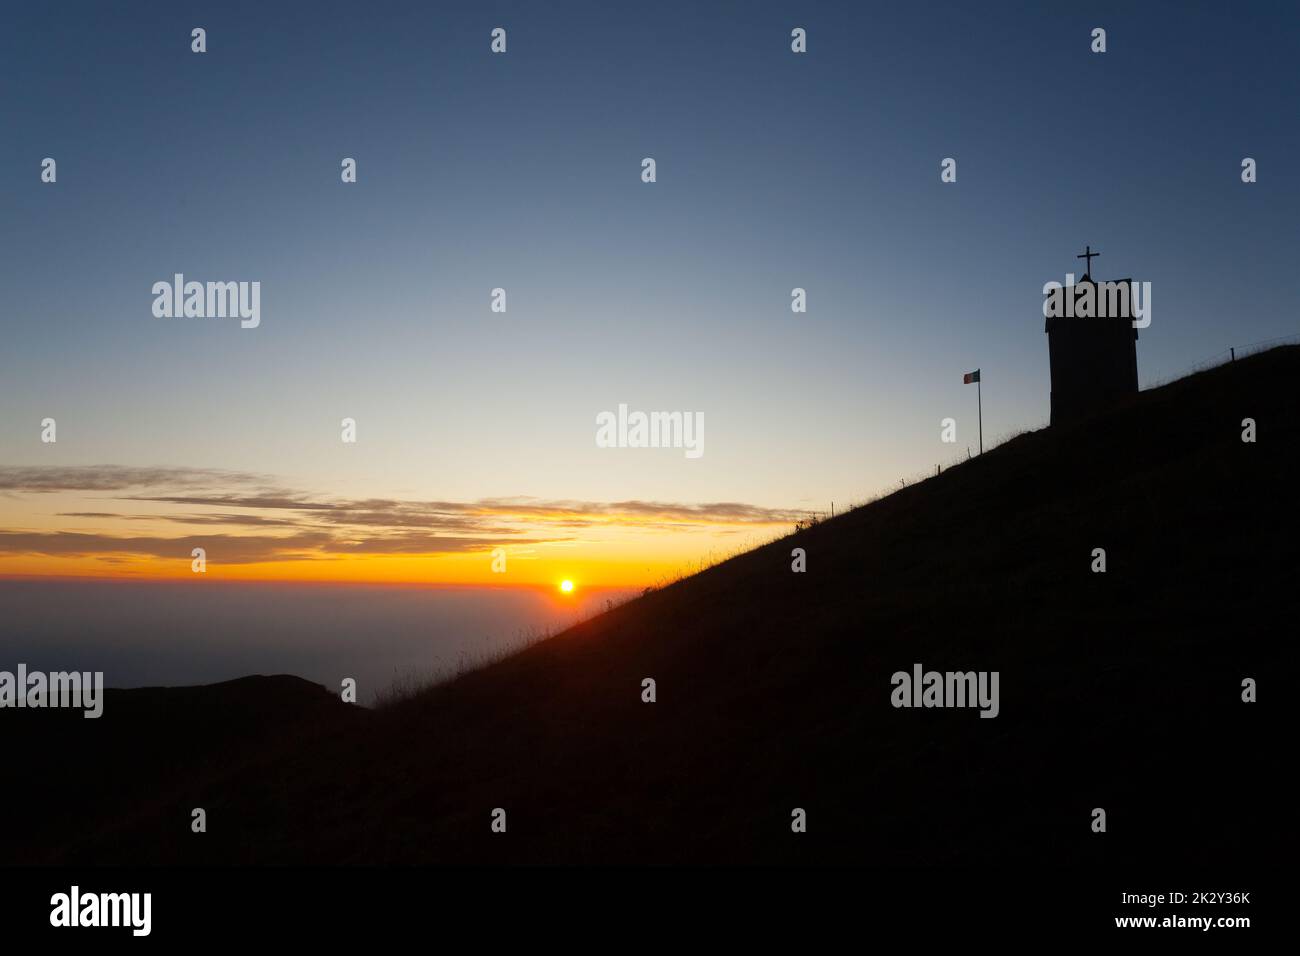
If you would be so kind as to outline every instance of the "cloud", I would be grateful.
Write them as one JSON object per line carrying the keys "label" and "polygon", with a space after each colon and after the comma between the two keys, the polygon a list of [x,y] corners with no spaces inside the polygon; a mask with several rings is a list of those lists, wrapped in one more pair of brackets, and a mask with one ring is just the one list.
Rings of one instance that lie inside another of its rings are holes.
{"label": "cloud", "polygon": [[141,497],[132,499],[195,506],[287,509],[312,513],[319,520],[335,524],[482,530],[490,519],[524,519],[581,525],[618,523],[643,524],[649,520],[698,524],[785,524],[806,516],[804,510],[776,509],[735,502],[696,504],[632,501],[611,503],[524,498],[482,499],[473,502],[403,501],[384,499],[313,501],[305,495],[233,497],[223,496],[187,496]]}
{"label": "cloud", "polygon": [[289,518],[240,514],[128,514],[105,512],[58,512],[57,517],[65,517],[155,522],[161,521],[199,526],[228,525],[255,526],[279,526],[296,527],[299,523]]}
{"label": "cloud", "polygon": [[[224,563],[326,559],[343,555],[430,555],[484,551],[497,547],[572,542],[582,531],[617,526],[653,531],[706,528],[716,533],[732,533],[738,528],[794,523],[805,512],[733,502],[691,504],[635,500],[601,502],[513,497],[468,501],[326,498],[279,486],[268,476],[212,469],[103,467],[34,466],[0,468],[0,492],[40,495],[55,492],[84,492],[110,496],[96,500],[183,506],[186,511],[168,514],[93,511],[61,512],[60,517],[101,521],[163,522],[189,527],[198,532],[175,537],[82,532],[73,530],[39,531],[0,529],[0,554],[37,554],[69,557],[137,555],[187,560],[193,547],[203,547]],[[284,534],[201,533],[219,526],[286,529]]]}
{"label": "cloud", "polygon": [[487,550],[507,544],[513,545],[547,543],[545,538],[495,538],[467,537],[461,538],[413,533],[399,535],[369,537],[354,541],[336,542],[331,550],[339,553],[356,554],[426,554],[474,552]]}
{"label": "cloud", "polygon": [[642,521],[648,519],[691,523],[760,524],[778,524],[789,523],[806,516],[806,512],[787,509],[775,509],[735,502],[696,504],[670,503],[634,500],[610,503],[574,501],[549,501],[516,498],[512,499],[488,499],[478,502],[476,506],[497,513],[559,520],[608,519],[615,521]]}
{"label": "cloud", "polygon": [[132,520],[160,520],[197,526],[230,525],[264,527],[296,527],[299,523],[289,518],[239,514],[179,514],[175,515],[138,515],[130,516]]}
{"label": "cloud", "polygon": [[78,557],[127,554],[190,561],[192,548],[200,547],[206,550],[210,559],[220,559],[223,563],[234,564],[268,561],[303,560],[328,556],[321,549],[332,541],[328,535],[308,533],[281,537],[245,535],[197,535],[174,538],[146,536],[119,536],[61,531],[36,533],[0,531],[0,553],[33,554],[62,557]]}
{"label": "cloud", "polygon": [[[484,551],[507,542],[496,538],[451,537],[414,534],[370,537],[356,540],[340,539],[326,533],[302,533],[284,536],[235,535],[191,535],[173,538],[150,536],[121,536],[61,531],[36,533],[0,531],[0,554],[35,554],[59,557],[82,557],[112,555],[132,555],[190,561],[192,548],[204,548],[209,559],[226,564],[242,564],[267,562],[325,560],[341,555],[445,554]],[[509,544],[538,544],[546,539],[514,537]]]}
{"label": "cloud", "polygon": [[282,493],[245,496],[229,495],[174,496],[130,496],[125,500],[132,500],[200,506],[254,508],[285,510],[304,510],[311,511],[328,510],[330,505],[310,502],[305,496],[297,496]]}
{"label": "cloud", "polygon": [[83,491],[106,492],[153,487],[224,487],[249,484],[268,486],[270,481],[264,476],[225,470],[160,467],[135,467],[112,465],[92,465],[88,466],[0,466],[0,491],[22,493],[47,493],[63,491]]}

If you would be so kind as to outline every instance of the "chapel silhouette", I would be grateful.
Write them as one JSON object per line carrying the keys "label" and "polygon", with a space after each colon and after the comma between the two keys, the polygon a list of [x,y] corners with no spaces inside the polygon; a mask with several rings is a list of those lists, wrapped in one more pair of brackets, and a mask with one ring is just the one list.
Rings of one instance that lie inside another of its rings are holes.
{"label": "chapel silhouette", "polygon": [[[1132,279],[1104,280],[1101,287],[1091,277],[1091,258],[1099,255],[1088,246],[1080,257],[1087,260],[1086,273],[1073,285],[1062,289],[1061,303],[1070,303],[1070,314],[1047,316],[1045,328],[1048,337],[1051,384],[1051,426],[1083,419],[1123,397],[1138,392],[1136,349],[1138,330],[1132,325]],[[1104,285],[1108,281],[1127,288],[1116,314],[1081,316],[1075,305],[1091,300],[1094,304],[1105,296]]]}

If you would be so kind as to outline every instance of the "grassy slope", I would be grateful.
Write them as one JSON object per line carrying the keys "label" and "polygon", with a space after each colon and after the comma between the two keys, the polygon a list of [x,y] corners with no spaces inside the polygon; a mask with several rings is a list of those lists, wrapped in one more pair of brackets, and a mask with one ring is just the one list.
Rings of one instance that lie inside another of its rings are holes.
{"label": "grassy slope", "polygon": [[[1296,602],[1295,411],[1300,348],[1283,348],[1164,386],[1091,423],[1023,435],[970,463],[634,601],[511,658],[374,714],[287,685],[281,711],[228,720],[218,688],[173,692],[173,716],[159,721],[146,691],[120,692],[107,702],[98,783],[60,791],[76,752],[34,752],[36,737],[24,737],[36,789],[6,796],[8,818],[32,820],[22,858],[108,862],[325,861],[712,861],[910,863],[1244,862],[1274,852],[1265,818],[1282,754],[1269,741],[1281,707],[1279,652],[1294,624]],[[938,670],[1000,670],[1002,716],[987,721],[971,710],[896,710],[889,705],[890,675],[917,662]],[[1240,703],[1241,677],[1260,679],[1261,704]],[[209,833],[189,833],[189,808],[208,808]],[[790,833],[790,808],[808,809],[809,833]],[[507,808],[509,834],[489,833],[489,812]],[[1089,832],[1090,810],[1107,808],[1109,833]],[[1107,548],[1109,573],[1089,572],[1092,548]],[[790,573],[793,546],[808,550],[808,573]],[[657,679],[658,703],[640,703],[640,681]],[[1242,444],[1240,421],[1258,420],[1259,442]],[[147,748],[133,760],[121,755],[126,740]],[[192,716],[207,691],[206,719]]]}

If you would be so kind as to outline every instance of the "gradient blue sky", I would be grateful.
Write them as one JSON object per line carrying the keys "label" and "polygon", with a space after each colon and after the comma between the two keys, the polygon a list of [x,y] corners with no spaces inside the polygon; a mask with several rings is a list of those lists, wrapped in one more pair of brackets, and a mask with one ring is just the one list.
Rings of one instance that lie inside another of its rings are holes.
{"label": "gradient blue sky", "polygon": [[[1297,333],[1300,9],[1294,4],[1048,4],[658,3],[171,3],[8,5],[0,22],[0,256],[3,265],[0,460],[19,465],[165,465],[261,472],[329,493],[469,500],[518,495],[597,501],[735,501],[792,509],[860,498],[954,456],[939,440],[941,417],[958,418],[959,445],[975,444],[975,397],[960,375],[982,366],[986,437],[1046,423],[1049,384],[1040,287],[1076,268],[1084,242],[1101,251],[1096,274],[1152,281],[1154,321],[1137,346],[1143,383],[1170,375],[1226,347]],[[596,449],[594,415],[618,405],[705,413],[705,457]],[[198,280],[261,280],[263,324],[153,318],[150,285],[177,272]],[[59,420],[58,446],[39,444],[39,421]],[[341,157],[359,160],[359,184],[339,183]],[[339,443],[341,417],[358,419],[360,443]],[[509,53],[489,54],[489,30],[509,30]],[[791,27],[808,29],[809,54],[789,52]],[[208,29],[208,54],[189,52],[191,27]],[[58,184],[38,182],[44,156],[58,159]],[[489,312],[489,291],[507,288],[509,313]],[[1089,53],[1092,27],[1107,28],[1109,52]],[[790,313],[793,286],[808,289],[809,313]],[[1259,183],[1240,183],[1242,157],[1259,161]],[[658,160],[658,183],[639,182],[642,156]],[[958,183],[940,184],[939,162],[957,158]]]}

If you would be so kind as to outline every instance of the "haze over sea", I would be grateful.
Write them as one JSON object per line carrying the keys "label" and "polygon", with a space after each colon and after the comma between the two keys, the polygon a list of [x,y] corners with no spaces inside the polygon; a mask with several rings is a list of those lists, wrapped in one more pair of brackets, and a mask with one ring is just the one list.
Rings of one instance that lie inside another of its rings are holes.
{"label": "haze over sea", "polygon": [[271,583],[29,579],[0,581],[0,632],[5,653],[0,669],[13,669],[20,661],[33,670],[103,671],[108,688],[209,683],[255,674],[295,674],[337,691],[344,677],[357,679],[359,702],[367,704],[398,681],[450,675],[595,612],[631,592],[599,589],[561,599],[540,589]]}

